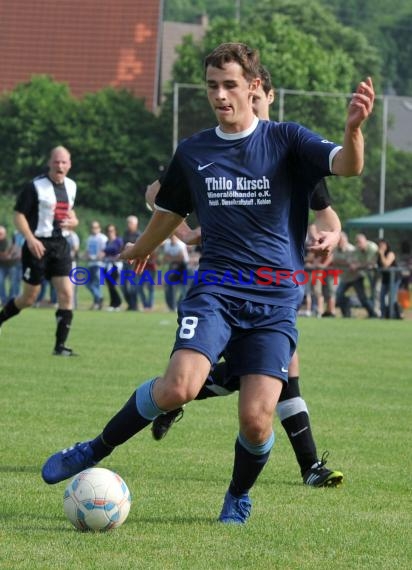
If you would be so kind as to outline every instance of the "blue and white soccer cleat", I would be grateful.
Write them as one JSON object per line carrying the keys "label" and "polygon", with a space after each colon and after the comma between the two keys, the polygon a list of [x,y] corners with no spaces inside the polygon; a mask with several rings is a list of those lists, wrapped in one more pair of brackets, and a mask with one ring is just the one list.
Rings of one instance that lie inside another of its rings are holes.
{"label": "blue and white soccer cleat", "polygon": [[42,477],[45,482],[49,484],[54,484],[72,477],[82,471],[97,464],[93,457],[93,451],[90,445],[90,441],[77,443],[71,447],[58,452],[52,455],[44,464],[42,470]]}
{"label": "blue and white soccer cleat", "polygon": [[234,497],[228,490],[224,499],[223,507],[218,521],[227,524],[245,524],[250,515],[252,504],[249,497],[246,493],[240,497]]}

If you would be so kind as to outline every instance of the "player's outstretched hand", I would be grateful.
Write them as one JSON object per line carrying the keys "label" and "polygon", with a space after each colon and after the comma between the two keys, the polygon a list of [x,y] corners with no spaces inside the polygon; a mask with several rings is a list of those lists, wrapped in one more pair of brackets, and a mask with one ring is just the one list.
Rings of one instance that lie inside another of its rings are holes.
{"label": "player's outstretched hand", "polygon": [[147,256],[147,257],[143,259],[139,259],[131,260],[133,271],[138,275],[142,274],[145,268],[150,256]]}
{"label": "player's outstretched hand", "polygon": [[352,98],[348,108],[347,127],[354,129],[359,128],[366,119],[372,112],[375,96],[372,80],[369,76],[365,81],[360,82],[352,96]]}
{"label": "player's outstretched hand", "polygon": [[119,259],[126,261],[132,265],[133,271],[137,274],[141,274],[145,267],[150,256],[142,257],[136,257],[135,248],[135,244],[128,242],[122,251],[119,255]]}
{"label": "player's outstretched hand", "polygon": [[317,256],[324,260],[330,255],[337,246],[340,238],[340,231],[319,231],[316,235],[311,244],[307,249],[312,252]]}

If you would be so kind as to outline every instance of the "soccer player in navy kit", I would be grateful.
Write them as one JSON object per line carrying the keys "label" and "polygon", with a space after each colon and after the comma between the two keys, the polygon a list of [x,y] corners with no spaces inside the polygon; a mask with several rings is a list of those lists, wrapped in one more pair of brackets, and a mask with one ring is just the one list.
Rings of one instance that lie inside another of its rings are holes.
{"label": "soccer player in navy kit", "polygon": [[72,356],[76,354],[65,345],[69,333],[73,315],[73,286],[69,278],[72,265],[70,246],[64,235],[78,225],[78,219],[73,209],[77,188],[75,182],[66,176],[71,167],[71,159],[69,151],[61,145],[52,149],[48,163],[48,173],[34,178],[18,196],[15,207],[15,225],[26,240],[22,249],[23,292],[20,296],[10,300],[0,312],[0,326],[7,320],[17,315],[24,309],[34,304],[39,293],[43,279],[50,279],[57,292],[58,308],[56,312],[57,323],[55,344],[53,354],[57,356]]}
{"label": "soccer player in navy kit", "polygon": [[[299,465],[304,484],[315,487],[327,487],[338,486],[344,479],[341,471],[328,469],[325,465],[328,452],[324,452],[321,459],[319,459],[311,427],[307,405],[300,393],[298,352],[294,352],[288,368],[288,383],[284,383],[276,408],[276,412],[287,434]],[[337,244],[340,237],[341,227],[339,218],[332,208],[328,188],[323,178],[316,186],[311,197],[310,206],[315,213],[315,224],[318,230],[317,254],[328,254]],[[228,395],[239,390],[239,377],[228,377],[225,362],[221,362],[215,365],[195,399],[199,400],[219,396]],[[253,99],[254,112],[259,119],[269,120],[269,110],[275,96],[269,72],[261,65],[260,72],[261,84],[255,92]],[[174,422],[179,421],[183,415],[183,407],[156,417],[152,424],[152,432],[154,439],[159,440],[164,437]],[[191,229],[185,221],[176,230],[181,240],[198,243],[197,236],[200,244],[200,232]],[[153,210],[156,197],[161,185],[162,178],[149,186],[146,193],[146,201]]]}
{"label": "soccer player in navy kit", "polygon": [[224,353],[229,373],[240,377],[239,404],[239,434],[235,444],[235,455],[232,477],[219,518],[222,523],[244,524],[252,511],[249,492],[267,461],[274,442],[272,420],[283,382],[287,382],[288,364],[296,346],[297,334],[295,327],[296,314],[301,297],[300,286],[287,276],[303,265],[303,249],[306,232],[310,194],[318,181],[331,173],[348,176],[360,174],[363,166],[363,140],[361,125],[372,111],[374,94],[370,78],[358,85],[348,109],[343,147],[328,141],[297,124],[260,121],[254,115],[252,104],[253,95],[260,82],[258,53],[242,43],[221,44],[204,60],[208,99],[218,119],[218,127],[201,132],[180,143],[170,165],[156,200],[157,209],[142,236],[121,254],[121,259],[134,259],[137,272],[142,269],[149,254],[174,231],[189,212],[195,209],[202,231],[202,255],[199,268],[201,279],[193,285],[179,307],[177,336],[172,355],[164,376],[150,380],[138,387],[124,407],[114,416],[95,440],[77,444],[52,455],[43,466],[42,477],[48,483],[56,483],[99,461],[119,445],[147,426],[162,412],[178,408],[196,397],[209,373],[211,365]]}

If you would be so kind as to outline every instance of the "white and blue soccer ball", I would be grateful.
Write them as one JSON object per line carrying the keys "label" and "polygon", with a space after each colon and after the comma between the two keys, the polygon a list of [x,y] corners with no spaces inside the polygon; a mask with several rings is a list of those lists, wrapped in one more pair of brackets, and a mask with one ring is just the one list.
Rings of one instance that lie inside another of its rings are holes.
{"label": "white and blue soccer ball", "polygon": [[105,531],[116,528],[123,524],[129,514],[131,503],[131,495],[125,482],[116,472],[103,468],[90,468],[81,472],[72,479],[66,488],[64,495],[64,511],[70,522],[79,530]]}

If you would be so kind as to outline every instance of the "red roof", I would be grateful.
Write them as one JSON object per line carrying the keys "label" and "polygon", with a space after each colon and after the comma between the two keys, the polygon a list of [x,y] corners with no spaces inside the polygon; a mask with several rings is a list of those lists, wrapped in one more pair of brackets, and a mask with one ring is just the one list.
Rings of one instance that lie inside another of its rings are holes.
{"label": "red roof", "polygon": [[159,70],[162,0],[71,0],[67,2],[52,0],[0,0],[0,90],[12,90],[18,83],[27,81],[35,74],[48,74],[58,81],[67,82],[76,97],[109,86],[130,89],[136,96],[144,98],[148,109],[154,111],[157,106],[159,82]]}

